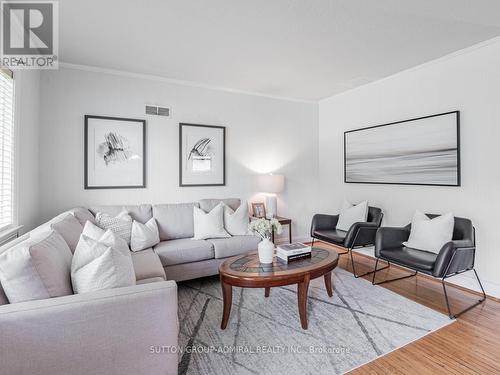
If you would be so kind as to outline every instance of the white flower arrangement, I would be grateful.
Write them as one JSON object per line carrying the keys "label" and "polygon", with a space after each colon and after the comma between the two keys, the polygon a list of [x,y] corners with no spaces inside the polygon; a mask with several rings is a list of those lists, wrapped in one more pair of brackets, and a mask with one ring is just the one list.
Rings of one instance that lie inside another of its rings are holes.
{"label": "white flower arrangement", "polygon": [[261,218],[257,219],[251,221],[248,227],[249,231],[262,238],[263,239],[270,239],[273,227],[277,234],[282,234],[282,226],[276,218],[269,219]]}

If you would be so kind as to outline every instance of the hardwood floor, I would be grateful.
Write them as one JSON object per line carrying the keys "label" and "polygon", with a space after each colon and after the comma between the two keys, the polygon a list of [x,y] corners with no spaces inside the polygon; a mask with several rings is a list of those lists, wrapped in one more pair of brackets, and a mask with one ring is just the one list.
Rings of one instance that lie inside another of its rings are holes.
{"label": "hardwood floor", "polygon": [[[428,335],[423,338],[350,372],[352,374],[500,374],[500,301],[488,298],[483,304],[461,315],[456,322]],[[441,312],[447,314],[442,287],[440,281],[419,275],[419,276],[381,285],[386,288],[419,303]],[[451,286],[448,290],[452,311],[456,312],[471,304],[478,299],[476,295]],[[355,254],[354,259],[356,263],[358,273],[372,270],[374,265],[374,259],[363,255]],[[410,271],[392,265],[389,269],[377,273],[377,280],[382,280],[389,275],[390,278],[410,273]],[[338,266],[352,272],[347,255],[342,255]],[[324,247],[335,247],[324,243],[318,243],[314,245]],[[371,275],[363,277],[371,281]]]}

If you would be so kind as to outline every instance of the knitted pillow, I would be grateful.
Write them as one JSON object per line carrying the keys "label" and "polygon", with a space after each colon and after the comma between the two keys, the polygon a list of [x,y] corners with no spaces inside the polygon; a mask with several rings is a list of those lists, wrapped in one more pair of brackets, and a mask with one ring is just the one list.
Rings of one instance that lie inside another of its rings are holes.
{"label": "knitted pillow", "polygon": [[110,230],[118,236],[122,238],[130,245],[132,226],[133,220],[125,209],[116,216],[112,216],[106,213],[102,213],[100,212],[96,214],[96,221],[98,226],[105,230]]}

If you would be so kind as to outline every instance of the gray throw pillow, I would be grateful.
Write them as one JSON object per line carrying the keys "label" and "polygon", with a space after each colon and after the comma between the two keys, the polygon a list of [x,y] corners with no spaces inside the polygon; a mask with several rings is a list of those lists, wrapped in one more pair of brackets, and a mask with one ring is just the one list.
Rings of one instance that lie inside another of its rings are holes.
{"label": "gray throw pillow", "polygon": [[30,239],[8,250],[0,255],[0,282],[10,303],[49,298],[73,294],[71,283],[71,266],[72,254],[64,238],[55,231],[50,231]]}

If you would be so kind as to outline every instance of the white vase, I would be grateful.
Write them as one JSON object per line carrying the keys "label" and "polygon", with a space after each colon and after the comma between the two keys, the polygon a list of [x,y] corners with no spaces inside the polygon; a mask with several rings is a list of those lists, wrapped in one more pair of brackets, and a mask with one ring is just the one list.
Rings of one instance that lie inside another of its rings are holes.
{"label": "white vase", "polygon": [[258,251],[259,259],[260,263],[267,264],[271,263],[273,262],[274,250],[274,245],[268,238],[264,238],[258,245]]}

